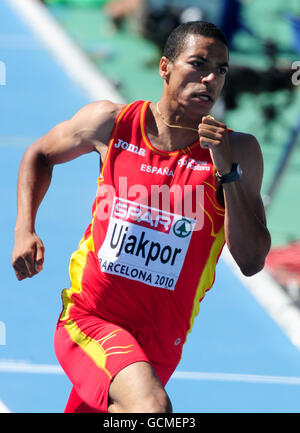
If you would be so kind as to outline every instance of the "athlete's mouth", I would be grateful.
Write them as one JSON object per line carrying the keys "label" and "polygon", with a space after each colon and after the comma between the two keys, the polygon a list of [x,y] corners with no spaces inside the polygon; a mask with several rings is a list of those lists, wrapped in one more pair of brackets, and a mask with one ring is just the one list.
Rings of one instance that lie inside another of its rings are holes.
{"label": "athlete's mouth", "polygon": [[209,93],[205,92],[193,92],[191,95],[192,98],[196,98],[201,100],[205,102],[212,102],[213,100],[212,96]]}

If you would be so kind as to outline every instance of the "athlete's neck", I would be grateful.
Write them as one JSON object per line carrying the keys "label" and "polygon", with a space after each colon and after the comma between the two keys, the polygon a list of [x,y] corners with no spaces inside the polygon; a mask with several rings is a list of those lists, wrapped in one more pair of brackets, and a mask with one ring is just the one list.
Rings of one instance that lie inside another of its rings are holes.
{"label": "athlete's neck", "polygon": [[160,118],[163,122],[173,126],[173,127],[185,129],[198,129],[198,126],[202,119],[202,115],[196,114],[191,112],[187,112],[187,109],[183,105],[176,102],[170,102],[168,98],[163,98],[156,103],[156,109],[158,113]]}
{"label": "athlete's neck", "polygon": [[158,108],[156,103],[150,103],[150,109],[146,112],[145,125],[148,136],[153,145],[163,150],[168,151],[178,150],[184,148],[198,140],[198,131],[197,127],[198,125],[197,121],[193,126],[184,124],[181,120],[182,116],[178,115],[171,116],[172,118],[177,119],[176,123],[172,124],[170,119],[166,120],[163,115],[160,109],[160,102]]}

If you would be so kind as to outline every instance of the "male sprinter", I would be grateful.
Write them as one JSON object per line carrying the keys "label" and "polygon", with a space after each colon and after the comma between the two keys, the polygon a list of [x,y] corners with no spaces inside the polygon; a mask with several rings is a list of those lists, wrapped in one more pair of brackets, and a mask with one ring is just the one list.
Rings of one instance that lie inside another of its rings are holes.
{"label": "male sprinter", "polygon": [[[73,385],[65,412],[140,412],[163,413],[172,411],[171,403],[164,387],[181,359],[182,348],[199,310],[199,303],[213,284],[216,264],[225,242],[242,272],[249,277],[261,270],[270,247],[270,239],[260,194],[263,172],[263,163],[259,144],[252,135],[229,131],[224,124],[208,115],[221,92],[228,67],[228,51],[226,39],[214,24],[203,22],[191,22],[178,26],[169,37],[158,68],[164,84],[160,102],[137,101],[123,106],[107,101],[91,103],[80,110],[69,120],[62,122],[28,148],[21,163],[18,182],[18,207],[12,263],[18,280],[34,276],[43,268],[44,246],[35,231],[35,220],[38,208],[50,184],[53,166],[93,151],[100,154],[103,162],[91,222],[70,262],[70,287],[62,292],[63,310],[59,318],[55,335],[55,348],[58,359]],[[154,197],[158,190],[170,193],[155,201]]]}

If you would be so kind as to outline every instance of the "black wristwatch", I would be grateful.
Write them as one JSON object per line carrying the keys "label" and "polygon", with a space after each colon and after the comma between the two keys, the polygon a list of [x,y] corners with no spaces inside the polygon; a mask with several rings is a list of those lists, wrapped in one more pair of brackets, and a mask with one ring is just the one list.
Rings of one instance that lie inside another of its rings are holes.
{"label": "black wristwatch", "polygon": [[229,173],[222,175],[220,175],[217,171],[216,175],[218,182],[221,184],[232,182],[238,180],[242,175],[242,170],[239,163],[233,163],[231,171]]}

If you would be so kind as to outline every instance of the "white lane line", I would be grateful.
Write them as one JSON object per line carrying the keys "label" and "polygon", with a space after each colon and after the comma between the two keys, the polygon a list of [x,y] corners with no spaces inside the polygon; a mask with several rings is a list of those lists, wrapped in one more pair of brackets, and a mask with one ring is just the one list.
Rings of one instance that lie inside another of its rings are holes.
{"label": "white lane line", "polygon": [[232,257],[226,245],[221,256],[225,262],[233,272],[241,281],[244,285],[263,307],[284,332],[295,346],[300,350],[300,310],[293,303],[291,299],[283,290],[272,278],[265,270],[263,270],[257,274],[251,277],[247,277],[242,274]]}
{"label": "white lane line", "polygon": [[66,33],[58,23],[51,15],[45,6],[38,0],[26,0],[26,7],[23,0],[6,0],[9,6],[24,20],[28,23],[32,30],[57,60],[69,76],[83,88],[92,100],[107,99],[120,103],[124,102],[122,98],[106,77],[100,73],[94,64],[90,61],[88,57]]}
{"label": "white lane line", "polygon": [[[300,385],[300,377],[284,376],[275,376],[247,374],[224,373],[208,372],[197,372],[177,371],[173,374],[172,379],[195,380],[217,381],[240,382],[265,383],[274,384]],[[51,364],[34,364],[27,361],[4,360],[0,360],[0,373],[14,373],[37,374],[48,374],[61,375],[65,373],[59,365]]]}
{"label": "white lane line", "polygon": [[13,135],[9,136],[3,135],[0,134],[0,147],[2,148],[6,147],[10,149],[15,148],[26,148],[40,137],[36,136],[37,137],[29,136],[23,136]]}
{"label": "white lane line", "polygon": [[225,373],[203,372],[192,372],[178,371],[173,374],[172,379],[196,380],[203,381],[216,381],[239,382],[254,383],[275,384],[296,385],[300,385],[300,377],[282,376],[269,376],[263,375],[243,374]]}
{"label": "white lane line", "polygon": [[18,373],[41,374],[64,374],[63,370],[59,365],[43,364],[34,364],[26,361],[4,360],[0,360],[0,373]]}

